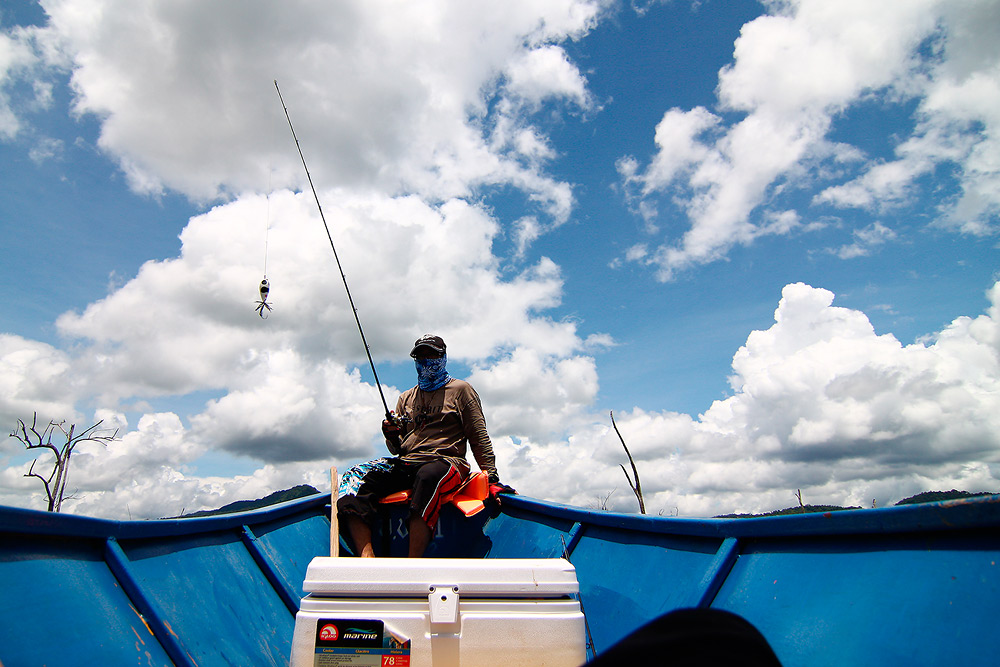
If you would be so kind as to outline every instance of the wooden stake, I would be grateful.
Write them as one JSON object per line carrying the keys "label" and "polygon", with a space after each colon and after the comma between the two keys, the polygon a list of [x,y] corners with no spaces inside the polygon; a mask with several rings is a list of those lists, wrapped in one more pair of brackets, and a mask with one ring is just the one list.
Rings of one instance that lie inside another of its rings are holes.
{"label": "wooden stake", "polygon": [[339,526],[337,508],[337,498],[339,485],[337,469],[335,466],[330,468],[331,486],[330,540],[330,557],[339,557]]}

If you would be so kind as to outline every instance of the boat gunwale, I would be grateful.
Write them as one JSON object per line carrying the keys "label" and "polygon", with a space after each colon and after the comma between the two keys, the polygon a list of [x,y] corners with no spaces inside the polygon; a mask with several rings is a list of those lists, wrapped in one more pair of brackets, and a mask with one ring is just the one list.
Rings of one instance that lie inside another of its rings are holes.
{"label": "boat gunwale", "polygon": [[[500,506],[591,526],[642,532],[722,539],[733,537],[744,539],[815,535],[820,536],[962,530],[1000,527],[1000,498],[1000,494],[935,502],[867,509],[853,509],[764,517],[734,518],[697,518],[652,516],[593,510],[517,495],[502,495]],[[316,494],[258,509],[203,517],[124,521],[5,506],[0,506],[0,533],[38,534],[90,538],[142,539],[191,535],[232,530],[245,526],[264,524],[305,513],[329,517],[330,494]]]}
{"label": "boat gunwale", "polygon": [[506,496],[502,501],[514,509],[544,515],[590,526],[641,532],[721,539],[733,537],[741,539],[876,534],[892,534],[966,530],[1000,527],[1000,494],[959,499],[870,509],[852,509],[763,517],[691,518],[651,516],[591,510],[519,496]]}
{"label": "boat gunwale", "polygon": [[14,533],[102,539],[114,537],[120,540],[162,538],[237,530],[244,526],[265,524],[302,513],[329,516],[330,494],[314,494],[258,509],[201,517],[174,518],[147,520],[117,520],[5,506],[0,506],[0,533]]}

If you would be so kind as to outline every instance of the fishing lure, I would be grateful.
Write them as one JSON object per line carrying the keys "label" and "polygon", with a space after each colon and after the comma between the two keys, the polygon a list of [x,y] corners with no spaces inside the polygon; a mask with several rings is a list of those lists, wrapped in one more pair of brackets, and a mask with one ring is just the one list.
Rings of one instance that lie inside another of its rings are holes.
{"label": "fishing lure", "polygon": [[272,306],[266,302],[270,290],[268,281],[265,275],[259,286],[260,300],[255,302],[257,305],[255,310],[263,320],[269,316],[264,313],[265,309],[269,312],[272,310]]}

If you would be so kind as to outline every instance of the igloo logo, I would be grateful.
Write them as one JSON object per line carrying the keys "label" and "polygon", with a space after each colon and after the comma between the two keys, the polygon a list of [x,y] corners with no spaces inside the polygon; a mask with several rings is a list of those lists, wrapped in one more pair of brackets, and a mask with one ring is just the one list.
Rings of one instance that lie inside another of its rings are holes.
{"label": "igloo logo", "polygon": [[337,626],[332,624],[327,624],[322,627],[320,631],[319,638],[324,641],[336,641],[339,637],[339,632]]}

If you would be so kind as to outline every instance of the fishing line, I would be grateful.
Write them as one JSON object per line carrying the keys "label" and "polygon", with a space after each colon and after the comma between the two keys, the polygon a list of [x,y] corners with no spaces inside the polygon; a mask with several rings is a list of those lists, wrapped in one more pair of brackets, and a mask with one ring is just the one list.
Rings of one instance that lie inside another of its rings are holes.
{"label": "fishing line", "polygon": [[264,259],[263,268],[264,278],[266,279],[267,270],[268,248],[268,242],[270,223],[270,197],[272,193],[272,183],[273,169],[269,170],[268,188],[266,198],[265,238],[264,251]]}
{"label": "fishing line", "polygon": [[273,81],[287,121],[302,163],[332,250],[344,285],[374,378],[375,384],[378,390],[384,407],[386,419],[392,423],[396,421],[389,408],[377,374],[374,362],[360,320],[357,309],[353,301],[341,263],[315,187],[309,171],[298,139],[276,80]]}
{"label": "fishing line", "polygon": [[265,313],[265,309],[269,314],[272,309],[271,304],[267,303],[267,299],[270,289],[267,274],[268,241],[270,222],[270,212],[271,180],[273,169],[269,173],[268,191],[266,197],[265,239],[264,250],[264,263],[263,278],[259,286],[260,300],[256,302],[257,306],[255,309],[263,320],[269,316]]}

